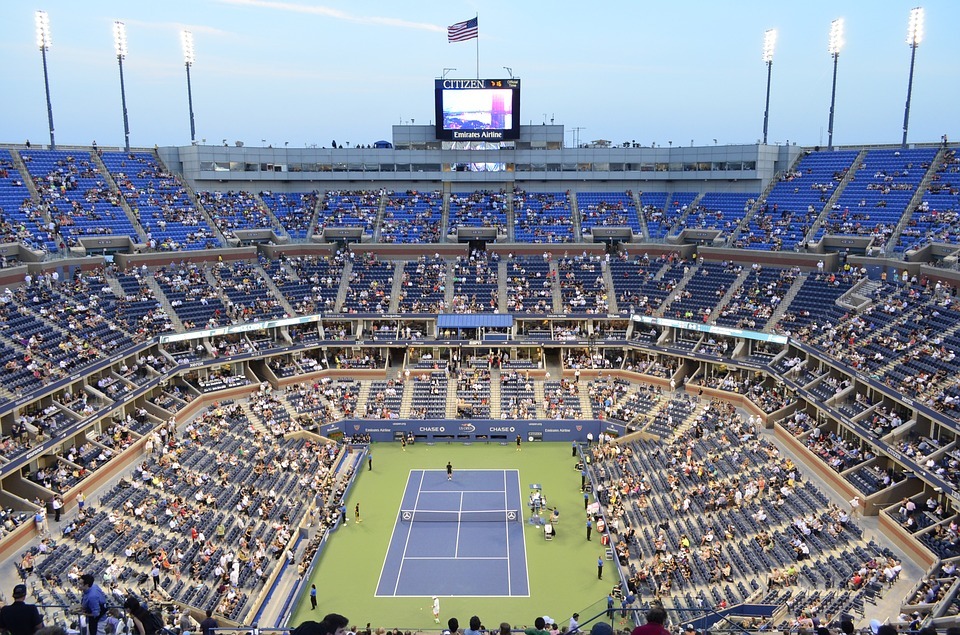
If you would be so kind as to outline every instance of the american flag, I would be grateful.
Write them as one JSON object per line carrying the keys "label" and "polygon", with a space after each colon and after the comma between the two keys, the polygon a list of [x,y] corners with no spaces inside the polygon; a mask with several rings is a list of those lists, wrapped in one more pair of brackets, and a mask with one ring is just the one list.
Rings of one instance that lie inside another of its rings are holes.
{"label": "american flag", "polygon": [[454,24],[448,27],[448,42],[458,42],[470,40],[478,37],[478,17],[472,19]]}

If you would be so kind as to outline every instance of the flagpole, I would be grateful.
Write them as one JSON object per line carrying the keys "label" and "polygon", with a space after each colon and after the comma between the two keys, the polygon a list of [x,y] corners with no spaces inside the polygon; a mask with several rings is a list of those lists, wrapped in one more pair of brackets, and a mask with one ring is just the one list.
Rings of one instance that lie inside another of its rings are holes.
{"label": "flagpole", "polygon": [[477,79],[480,79],[479,66],[479,32],[478,13],[474,16],[477,21],[477,25],[476,50],[476,65]]}

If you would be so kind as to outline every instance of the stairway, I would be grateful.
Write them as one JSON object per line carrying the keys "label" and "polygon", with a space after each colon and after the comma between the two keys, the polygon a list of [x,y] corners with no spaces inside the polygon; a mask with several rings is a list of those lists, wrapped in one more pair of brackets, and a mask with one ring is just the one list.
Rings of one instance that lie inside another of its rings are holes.
{"label": "stairway", "polygon": [[[14,167],[19,171],[22,177],[23,183],[30,193],[31,200],[35,203],[39,203],[41,198],[31,175],[18,151],[10,147],[9,151],[12,158]],[[49,222],[49,218],[44,219]]]}
{"label": "stairway", "polygon": [[413,375],[411,373],[411,380],[404,383],[400,409],[400,418],[406,418],[410,417],[412,408],[413,388],[414,380],[412,379]]}
{"label": "stairway", "polygon": [[775,326],[787,311],[794,298],[795,298],[803,284],[809,274],[801,273],[793,283],[778,305],[765,325],[763,331],[774,330]]}
{"label": "stairway", "polygon": [[699,265],[690,265],[689,268],[679,281],[677,285],[670,293],[661,304],[659,308],[654,313],[654,317],[662,317],[676,297],[677,299],[687,284],[694,276],[699,269]]}
{"label": "stairway", "polygon": [[352,273],[353,263],[352,259],[347,258],[344,262],[344,266],[340,276],[340,284],[334,305],[335,309],[335,313],[341,311],[346,298],[346,296],[349,286],[350,277]]}
{"label": "stairway", "polygon": [[393,282],[390,291],[390,296],[391,300],[388,309],[388,313],[397,313],[399,310],[400,299],[403,286],[404,261],[397,261],[395,267],[392,277]]}
{"label": "stairway", "polygon": [[141,278],[151,290],[163,309],[170,319],[171,325],[175,331],[182,331],[186,330],[182,322],[175,311],[158,284],[152,276],[148,275]]}
{"label": "stairway", "polygon": [[557,313],[562,313],[562,296],[560,288],[560,282],[558,269],[556,259],[551,259],[549,263],[549,275],[555,283],[551,285],[552,303],[552,312]]}
{"label": "stairway", "polygon": [[929,186],[943,161],[946,149],[941,147],[926,172],[921,182],[917,187],[898,224],[884,248],[884,254],[889,257],[893,257],[901,234],[918,208],[921,204]]}
{"label": "stairway", "polygon": [[704,196],[706,192],[700,192],[691,203],[689,203],[686,210],[678,220],[677,224],[668,235],[677,235],[685,229],[688,228],[686,222],[691,213],[698,211],[700,202]]}
{"label": "stairway", "polygon": [[380,243],[381,239],[383,219],[384,220],[387,198],[386,194],[381,194],[379,204],[377,215],[375,219],[373,230],[373,243]]}
{"label": "stairway", "polygon": [[804,238],[803,244],[807,244],[814,239],[820,228],[827,219],[834,205],[849,182],[853,180],[857,172],[860,168],[867,154],[867,150],[861,150],[842,180],[837,186],[824,206],[819,215]]}
{"label": "stairway", "polygon": [[578,395],[580,404],[580,408],[584,418],[595,418],[595,414],[593,411],[593,405],[590,399],[587,384],[588,383],[581,380],[578,385]]}
{"label": "stairway", "polygon": [[451,378],[447,383],[446,412],[446,418],[452,420],[457,418],[457,382]]}
{"label": "stairway", "polygon": [[323,209],[325,196],[325,193],[321,193],[317,198],[317,202],[314,208],[311,212],[311,218],[308,231],[306,238],[309,243],[317,233],[316,232],[319,215]]}
{"label": "stairway", "polygon": [[572,230],[574,236],[573,240],[578,243],[583,241],[581,221],[577,200],[575,193],[571,191],[569,195],[569,202],[573,224]]}
{"label": "stairway", "polygon": [[714,323],[723,307],[727,305],[735,294],[742,286],[752,271],[750,267],[744,267],[743,269],[719,301],[714,307],[708,318],[708,323]]}
{"label": "stairway", "polygon": [[500,419],[502,415],[501,406],[501,374],[499,369],[491,369],[490,394],[490,417],[493,419]]}
{"label": "stairway", "polygon": [[105,181],[111,190],[119,194],[118,199],[121,207],[134,228],[137,232],[141,242],[146,242],[147,232],[140,222],[140,220],[129,205],[126,199],[112,175],[108,170],[97,152],[91,152],[90,157],[92,162],[96,167],[99,174]]}
{"label": "stairway", "polygon": [[296,315],[297,313],[284,295],[276,285],[271,277],[258,265],[256,270],[262,277],[266,287],[269,289],[274,298],[278,299],[287,315],[291,317]]}
{"label": "stairway", "polygon": [[508,313],[507,307],[508,303],[507,283],[508,277],[508,264],[506,260],[501,258],[498,263],[498,277],[498,307],[500,313]]}
{"label": "stairway", "polygon": [[357,403],[355,413],[359,416],[363,416],[370,413],[367,407],[370,393],[371,381],[363,380],[360,383],[360,390],[357,397]]}
{"label": "stairway", "polygon": [[440,237],[439,242],[449,242],[447,234],[451,231],[450,226],[450,206],[451,184],[449,181],[443,181],[443,186],[441,210],[441,214]]}
{"label": "stairway", "polygon": [[604,261],[601,268],[608,305],[609,312],[612,314],[619,313],[619,308],[614,283],[609,265]]}
{"label": "stairway", "polygon": [[273,211],[263,200],[258,192],[252,192],[253,197],[256,202],[260,212],[266,215],[270,220],[271,228],[277,236],[281,236],[289,239],[290,237],[283,225]]}
{"label": "stairway", "polygon": [[638,218],[642,231],[642,236],[639,237],[645,242],[650,242],[650,235],[646,220],[640,201],[640,193],[632,193],[631,197],[636,207]]}
{"label": "stairway", "polygon": [[[752,206],[741,220],[737,227],[724,245],[730,247],[734,245],[744,231],[748,231],[750,222],[760,208],[764,205],[772,190],[779,181],[779,172],[767,185],[757,198]],[[800,161],[803,155],[801,154],[796,160],[794,166]]]}

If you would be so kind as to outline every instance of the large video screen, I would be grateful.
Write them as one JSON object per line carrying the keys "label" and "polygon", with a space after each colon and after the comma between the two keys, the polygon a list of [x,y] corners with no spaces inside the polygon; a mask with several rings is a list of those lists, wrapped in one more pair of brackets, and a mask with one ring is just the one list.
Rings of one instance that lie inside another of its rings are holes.
{"label": "large video screen", "polygon": [[520,115],[520,79],[438,79],[435,84],[436,130],[438,140],[461,141],[488,141],[515,140],[519,138]]}

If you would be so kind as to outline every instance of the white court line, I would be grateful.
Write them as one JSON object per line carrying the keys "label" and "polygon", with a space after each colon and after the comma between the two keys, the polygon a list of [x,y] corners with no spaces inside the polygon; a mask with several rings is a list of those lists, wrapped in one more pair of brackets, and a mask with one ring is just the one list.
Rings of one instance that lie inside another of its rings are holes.
{"label": "white court line", "polygon": [[[500,490],[457,490],[458,492],[463,493],[507,493]],[[450,493],[450,490],[425,490],[425,489],[420,491],[423,493]]]}
{"label": "white court line", "polygon": [[[403,551],[401,555],[401,561],[397,573],[397,578],[395,584],[394,595],[396,595],[399,586],[403,565],[403,561],[405,560],[411,534],[413,523],[410,523],[408,529]],[[420,490],[418,485],[417,494],[414,505],[414,509],[416,509],[420,494]],[[421,470],[420,485],[422,485],[424,477],[424,472]],[[399,511],[395,522],[399,522]]]}
{"label": "white court line", "polygon": [[[504,521],[505,537],[507,560],[507,575],[508,597],[512,593],[511,570],[511,564],[509,556],[510,552],[510,529],[509,522],[506,518]],[[504,504],[504,509],[509,509],[507,486],[507,481],[506,470],[504,470],[502,474],[503,480]]]}
{"label": "white court line", "polygon": [[457,523],[457,529],[455,547],[455,552],[454,557],[456,558],[458,554],[459,550],[459,543],[461,527],[461,521],[463,509],[463,498],[464,500],[463,492],[460,492],[460,498],[459,513]]}
{"label": "white court line", "polygon": [[475,556],[456,556],[452,557],[436,556],[409,556],[404,559],[415,560],[482,560],[480,561],[487,560],[509,560],[508,556],[491,557]]}

